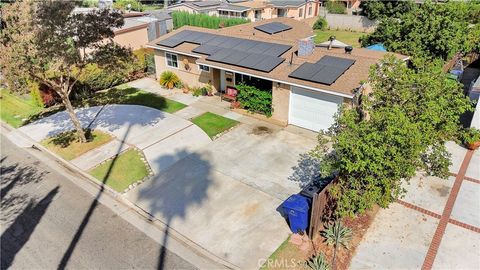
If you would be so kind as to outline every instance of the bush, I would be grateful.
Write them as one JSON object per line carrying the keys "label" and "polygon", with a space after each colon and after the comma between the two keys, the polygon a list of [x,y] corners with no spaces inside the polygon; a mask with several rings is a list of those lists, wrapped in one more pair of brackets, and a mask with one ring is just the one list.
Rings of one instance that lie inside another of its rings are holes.
{"label": "bush", "polygon": [[242,83],[237,85],[238,93],[237,99],[244,108],[251,112],[260,113],[265,115],[269,117],[272,115],[273,108],[272,107],[272,92],[258,89],[253,86],[249,86]]}
{"label": "bush", "polygon": [[329,13],[336,14],[346,14],[346,8],[344,4],[340,2],[334,1],[330,1],[326,3],[326,9],[327,9]]}
{"label": "bush", "polygon": [[85,68],[82,73],[79,77],[80,84],[76,87],[76,91],[81,91],[84,89],[91,91],[96,91],[105,89],[110,88],[119,84],[123,83],[127,81],[129,72],[126,70],[118,72],[114,72],[108,71],[98,67],[98,65],[94,64],[88,64]]}
{"label": "bush", "polygon": [[130,10],[135,11],[143,11],[144,9],[142,5],[139,1],[135,0],[118,0],[113,4],[114,8],[122,10],[127,10],[129,3],[130,5]]}
{"label": "bush", "polygon": [[308,267],[313,270],[329,270],[330,268],[327,262],[323,253],[320,253],[320,254],[312,258],[308,261],[307,262]]}
{"label": "bush", "polygon": [[314,30],[325,30],[327,28],[328,24],[325,18],[323,17],[318,17],[318,18],[314,24],[313,27]]}
{"label": "bush", "polygon": [[180,81],[180,80],[176,74],[170,71],[164,71],[160,76],[160,78],[159,83],[163,86],[169,89],[171,89],[175,87]]}
{"label": "bush", "polygon": [[465,130],[463,137],[463,143],[466,144],[472,144],[476,142],[480,141],[480,130],[479,130],[475,128],[469,128]]}
{"label": "bush", "polygon": [[28,86],[30,90],[30,95],[32,99],[33,104],[36,106],[40,107],[44,107],[44,103],[42,97],[39,84],[36,82],[29,81],[28,84]]}
{"label": "bush", "polygon": [[196,97],[200,96],[204,96],[208,95],[209,91],[208,93],[208,88],[206,87],[196,87],[192,89],[192,95]]}
{"label": "bush", "polygon": [[206,28],[215,29],[232,26],[240,24],[248,23],[249,21],[248,19],[234,18],[225,18],[214,16],[210,16],[206,14],[192,14],[188,12],[181,11],[177,11],[172,13],[173,24],[175,29],[179,28],[185,25],[195,26],[200,27]]}

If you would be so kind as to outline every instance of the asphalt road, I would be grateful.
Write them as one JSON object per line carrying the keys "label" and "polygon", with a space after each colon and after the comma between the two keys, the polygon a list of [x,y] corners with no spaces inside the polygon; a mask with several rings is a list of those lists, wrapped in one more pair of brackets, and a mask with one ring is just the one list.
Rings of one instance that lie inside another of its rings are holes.
{"label": "asphalt road", "polygon": [[60,268],[80,269],[123,269],[127,268],[154,269],[194,269],[195,267],[177,255],[167,250],[140,231],[101,204],[96,202],[92,196],[33,156],[30,152],[35,150],[18,148],[2,135],[0,135],[1,145],[1,213],[0,217],[1,227],[1,269],[56,269]]}

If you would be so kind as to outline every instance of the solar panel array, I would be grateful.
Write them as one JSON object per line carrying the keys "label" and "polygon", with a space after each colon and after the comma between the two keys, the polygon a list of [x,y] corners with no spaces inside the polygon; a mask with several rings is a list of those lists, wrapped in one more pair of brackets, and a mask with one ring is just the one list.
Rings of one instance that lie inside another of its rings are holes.
{"label": "solar panel array", "polygon": [[192,4],[199,7],[207,7],[216,6],[220,5],[220,2],[214,1],[203,1],[201,2],[193,2]]}
{"label": "solar panel array", "polygon": [[254,28],[260,31],[270,34],[270,35],[285,31],[292,29],[292,27],[288,25],[281,23],[277,22],[274,22],[270,23],[264,24],[257,26],[254,27]]}
{"label": "solar panel array", "polygon": [[323,56],[320,60],[315,63],[304,63],[289,75],[289,77],[320,83],[330,85],[336,81],[348,68],[355,63],[355,60],[329,56]]}
{"label": "solar panel array", "polygon": [[248,68],[265,72],[269,72],[284,61],[286,59],[279,57],[292,47],[288,45],[270,43],[238,38],[219,35],[189,30],[185,30],[157,43],[159,45],[173,48],[185,42],[201,45],[191,51],[193,52],[208,55],[207,60]]}

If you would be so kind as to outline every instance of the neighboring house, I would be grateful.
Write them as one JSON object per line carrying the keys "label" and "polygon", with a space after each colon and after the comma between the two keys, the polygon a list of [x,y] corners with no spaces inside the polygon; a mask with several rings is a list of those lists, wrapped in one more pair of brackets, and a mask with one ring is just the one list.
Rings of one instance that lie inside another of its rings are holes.
{"label": "neighboring house", "polygon": [[123,46],[130,47],[135,50],[145,46],[149,42],[173,30],[173,25],[171,16],[166,11],[153,11],[148,13],[135,12],[123,14],[125,18],[125,23],[123,27],[114,30],[115,38],[114,36],[114,41]]}
{"label": "neighboring house", "polygon": [[274,0],[270,1],[254,0],[249,1],[231,0],[226,2],[220,1],[206,1],[184,2],[169,7],[169,10],[174,11],[184,11],[195,14],[203,13],[213,16],[218,16],[232,18],[245,18],[251,21],[256,21],[282,17],[286,17],[299,20],[314,17],[318,15],[320,2],[309,0]]}
{"label": "neighboring house", "polygon": [[[303,22],[287,18],[278,18],[270,20],[239,25],[216,30],[187,26],[183,27],[152,42],[147,46],[154,49],[157,79],[163,71],[170,70],[177,74],[183,82],[191,86],[202,86],[209,83],[213,86],[214,90],[223,92],[228,88],[234,88],[238,83],[243,82],[272,93],[273,116],[270,118],[283,125],[290,124],[316,131],[327,129],[333,122],[333,117],[339,105],[352,103],[358,90],[362,86],[360,82],[367,80],[370,66],[376,64],[387,53],[357,48],[349,53],[343,48],[322,48],[313,46],[313,30]],[[395,54],[401,60],[407,57]]]}

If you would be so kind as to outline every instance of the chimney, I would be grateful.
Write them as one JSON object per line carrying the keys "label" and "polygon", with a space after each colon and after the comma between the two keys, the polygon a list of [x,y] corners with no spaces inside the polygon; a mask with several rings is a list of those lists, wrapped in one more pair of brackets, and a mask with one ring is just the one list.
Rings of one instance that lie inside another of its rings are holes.
{"label": "chimney", "polygon": [[298,45],[298,56],[304,56],[312,54],[315,46],[313,41],[313,37],[309,37],[304,39],[299,40]]}

